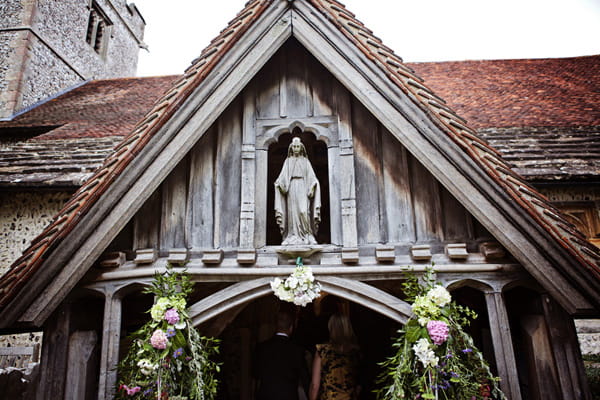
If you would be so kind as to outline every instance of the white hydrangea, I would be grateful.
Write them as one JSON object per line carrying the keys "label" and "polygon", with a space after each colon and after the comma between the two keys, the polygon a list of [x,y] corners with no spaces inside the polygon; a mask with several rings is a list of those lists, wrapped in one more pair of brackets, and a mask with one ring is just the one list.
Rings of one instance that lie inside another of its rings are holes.
{"label": "white hydrangea", "polygon": [[152,374],[154,371],[158,369],[158,365],[151,362],[147,359],[142,359],[138,361],[137,365],[140,369],[140,371],[142,374],[147,376]]}
{"label": "white hydrangea", "polygon": [[432,301],[435,304],[440,307],[447,305],[451,300],[451,295],[442,285],[437,285],[428,291],[426,297]]}
{"label": "white hydrangea", "polygon": [[292,302],[297,305],[305,306],[320,295],[321,288],[319,283],[314,282],[314,277],[310,268],[311,267],[297,266],[289,277],[284,280],[275,277],[270,283],[271,289],[278,298],[284,301]]}
{"label": "white hydrangea", "polygon": [[412,347],[415,354],[419,360],[425,368],[429,366],[434,367],[438,365],[439,359],[435,354],[431,346],[429,341],[425,338],[421,338]]}

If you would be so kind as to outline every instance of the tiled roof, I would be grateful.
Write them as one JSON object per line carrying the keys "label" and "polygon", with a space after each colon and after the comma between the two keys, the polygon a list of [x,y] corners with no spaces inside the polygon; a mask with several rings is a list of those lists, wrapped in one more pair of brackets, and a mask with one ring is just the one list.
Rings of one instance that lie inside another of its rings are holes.
{"label": "tiled roof", "polygon": [[582,57],[551,59],[505,60],[416,63],[408,63],[437,95],[445,99],[449,105],[462,117],[466,119],[470,127],[476,129],[495,127],[519,127],[600,126],[600,55]]}
{"label": "tiled roof", "polygon": [[92,81],[87,83],[39,105],[9,121],[0,121],[0,142],[6,133],[18,131],[27,137],[31,137],[30,128],[48,127],[47,132],[28,139],[34,141],[63,139],[92,138],[115,136],[126,136],[134,127],[152,106],[157,99],[168,89],[177,77],[172,75],[162,77],[138,78],[127,78]]}
{"label": "tiled roof", "polygon": [[[477,136],[453,110],[429,88],[424,85],[423,81],[361,23],[339,3],[329,0],[306,0],[312,4],[370,59],[405,93],[467,154],[517,203],[580,263],[595,279],[600,278],[600,271],[597,264],[600,254],[596,248],[592,246],[540,195],[519,176],[513,173],[495,150]],[[77,224],[115,179],[132,161],[150,139],[172,115],[230,48],[272,2],[268,0],[249,1],[245,7],[204,51],[136,126],[97,172],[79,189],[50,226],[46,228],[0,280],[0,308],[5,306],[36,271],[54,248]]]}
{"label": "tiled roof", "polygon": [[0,121],[0,187],[79,187],[100,166],[118,142],[129,133],[155,102],[171,85],[176,76],[116,79],[93,81],[87,83],[39,105],[9,121]]}
{"label": "tiled roof", "polygon": [[600,176],[600,126],[564,127],[549,127],[486,128],[477,130],[478,135],[484,139],[493,147],[501,153],[504,160],[510,164],[513,170],[531,182],[549,183],[556,182],[567,182],[571,183],[597,181]]}

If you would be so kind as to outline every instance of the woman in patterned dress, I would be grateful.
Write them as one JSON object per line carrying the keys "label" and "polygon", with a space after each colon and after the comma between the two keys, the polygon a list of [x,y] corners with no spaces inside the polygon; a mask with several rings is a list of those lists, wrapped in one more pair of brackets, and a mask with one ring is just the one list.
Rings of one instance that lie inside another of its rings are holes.
{"label": "woman in patterned dress", "polygon": [[341,314],[334,314],[329,318],[328,327],[330,339],[328,343],[318,344],[313,362],[312,379],[309,392],[309,400],[357,400],[360,391],[359,380],[359,374],[360,352],[349,318]]}

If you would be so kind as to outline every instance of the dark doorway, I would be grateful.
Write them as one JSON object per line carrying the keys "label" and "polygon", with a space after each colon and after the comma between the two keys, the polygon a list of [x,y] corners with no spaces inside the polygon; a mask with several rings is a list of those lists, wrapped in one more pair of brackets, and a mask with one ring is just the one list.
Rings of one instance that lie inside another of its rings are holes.
{"label": "dark doorway", "polygon": [[[402,325],[365,307],[331,295],[321,296],[320,301],[310,304],[306,308],[293,306],[297,319],[296,328],[291,338],[305,349],[306,361],[310,369],[316,344],[328,342],[327,322],[330,316],[337,311],[349,315],[360,346],[362,356],[361,369],[361,383],[363,387],[360,399],[365,400],[375,399],[373,391],[376,378],[380,371],[378,364],[392,354],[391,342]],[[290,303],[282,303],[273,296],[266,296],[251,302],[241,309],[235,311],[229,324],[220,335],[221,360],[222,364],[218,400],[254,400],[252,376],[252,362],[254,349],[258,343],[268,339],[275,333],[275,314],[279,307],[290,307]],[[200,331],[211,330],[211,321],[200,327]]]}
{"label": "dark doorway", "polygon": [[295,128],[292,133],[285,133],[280,136],[278,142],[274,143],[269,147],[268,154],[267,197],[267,245],[279,245],[283,241],[275,219],[274,206],[274,183],[282,168],[287,155],[288,149],[293,137],[299,136],[307,151],[308,158],[312,165],[320,185],[321,189],[321,222],[316,237],[318,244],[331,243],[330,227],[328,165],[328,151],[325,143],[316,139],[315,135],[310,132],[303,131],[299,128]]}

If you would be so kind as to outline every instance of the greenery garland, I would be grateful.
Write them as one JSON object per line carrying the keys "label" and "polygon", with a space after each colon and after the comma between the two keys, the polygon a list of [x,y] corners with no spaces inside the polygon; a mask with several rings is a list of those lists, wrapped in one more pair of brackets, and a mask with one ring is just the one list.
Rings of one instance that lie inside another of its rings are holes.
{"label": "greenery garland", "polygon": [[156,273],[153,282],[143,293],[154,293],[155,301],[150,311],[152,319],[130,336],[131,346],[126,356],[118,365],[118,374],[119,378],[116,399],[199,400],[214,400],[217,390],[217,380],[215,376],[219,371],[219,365],[210,359],[218,351],[218,340],[202,337],[193,326],[187,312],[186,299],[193,289],[193,284],[187,274],[174,272],[169,265],[165,274]]}
{"label": "greenery garland", "polygon": [[462,328],[477,316],[473,311],[454,302],[446,289],[435,282],[433,268],[428,268],[420,281],[413,273],[402,286],[415,314],[399,332],[399,336],[393,345],[396,350],[395,354],[381,364],[384,370],[379,377],[378,383],[382,388],[376,391],[378,399],[409,399],[506,400],[498,386],[499,378],[493,376],[482,354],[475,346],[472,339]]}

